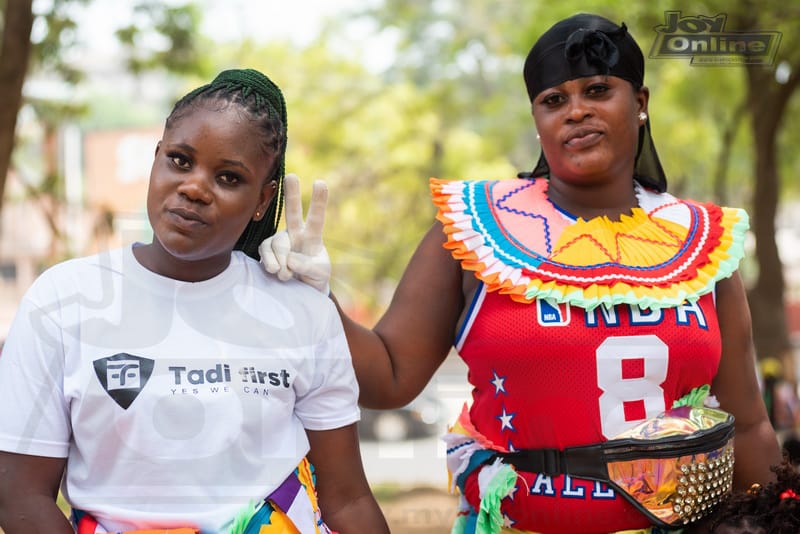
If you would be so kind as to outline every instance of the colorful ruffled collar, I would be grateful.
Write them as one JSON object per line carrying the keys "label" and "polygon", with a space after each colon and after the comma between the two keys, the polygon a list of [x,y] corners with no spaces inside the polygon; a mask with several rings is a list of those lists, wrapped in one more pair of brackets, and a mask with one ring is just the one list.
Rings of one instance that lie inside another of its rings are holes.
{"label": "colorful ruffled collar", "polygon": [[465,269],[474,271],[490,290],[498,290],[521,302],[531,302],[540,297],[589,309],[599,305],[636,304],[641,308],[664,308],[695,300],[714,289],[716,282],[733,274],[743,256],[743,245],[749,219],[743,210],[678,199],[666,193],[658,194],[637,186],[638,207],[616,222],[602,216],[588,220],[571,218],[551,203],[546,195],[548,182],[544,179],[523,179],[488,181],[448,181],[431,179],[432,198],[439,209],[437,217],[444,225],[448,240],[446,246]]}

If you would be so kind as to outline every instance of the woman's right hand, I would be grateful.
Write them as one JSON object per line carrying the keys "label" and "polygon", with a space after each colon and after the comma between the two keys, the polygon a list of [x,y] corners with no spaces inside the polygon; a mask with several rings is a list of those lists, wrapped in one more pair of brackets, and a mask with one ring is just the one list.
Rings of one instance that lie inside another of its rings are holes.
{"label": "woman's right hand", "polygon": [[285,211],[287,230],[278,232],[263,241],[259,247],[261,262],[266,271],[277,275],[280,280],[285,281],[294,277],[318,290],[326,295],[330,293],[331,261],[322,240],[322,233],[328,193],[326,184],[319,180],[314,182],[311,199],[305,222],[303,220],[299,180],[295,174],[287,174],[284,180],[285,202]]}

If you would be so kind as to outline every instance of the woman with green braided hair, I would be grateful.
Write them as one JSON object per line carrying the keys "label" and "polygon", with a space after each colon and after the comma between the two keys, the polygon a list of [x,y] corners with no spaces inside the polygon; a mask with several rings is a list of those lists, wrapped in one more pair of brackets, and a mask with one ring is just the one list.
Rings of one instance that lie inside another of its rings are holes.
{"label": "woman with green braided hair", "polygon": [[[340,318],[331,300],[301,282],[286,284],[264,276],[258,263],[258,243],[273,234],[282,208],[287,122],[285,103],[279,87],[255,70],[229,70],[179,100],[167,119],[163,136],[156,148],[146,203],[153,241],[62,263],[42,273],[21,301],[0,361],[0,524],[7,534],[122,533],[231,534],[389,532],[364,476],[355,428],[358,390]],[[69,522],[55,504],[59,487],[74,512]]]}

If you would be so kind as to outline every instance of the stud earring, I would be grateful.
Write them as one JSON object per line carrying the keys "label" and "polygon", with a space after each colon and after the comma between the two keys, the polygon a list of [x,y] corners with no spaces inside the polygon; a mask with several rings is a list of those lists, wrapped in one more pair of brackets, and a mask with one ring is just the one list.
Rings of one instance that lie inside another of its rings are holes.
{"label": "stud earring", "polygon": [[256,219],[260,218],[261,214],[260,211],[256,211],[255,213],[255,217]]}
{"label": "stud earring", "polygon": [[638,115],[638,119],[643,122],[647,121],[648,117],[647,113],[643,112],[640,112]]}
{"label": "stud earring", "polygon": [[541,138],[539,133],[537,133],[536,136],[537,141],[540,141]]}

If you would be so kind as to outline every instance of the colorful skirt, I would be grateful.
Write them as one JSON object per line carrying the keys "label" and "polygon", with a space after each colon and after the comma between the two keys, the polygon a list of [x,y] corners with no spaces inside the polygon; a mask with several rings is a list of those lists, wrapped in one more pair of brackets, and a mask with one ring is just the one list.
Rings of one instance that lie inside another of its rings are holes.
{"label": "colorful skirt", "polygon": [[[254,506],[247,506],[235,518],[232,525],[226,534],[337,534],[328,528],[322,520],[317,500],[314,480],[313,467],[305,457],[293,472],[271,494]],[[80,510],[73,510],[73,522],[76,527],[76,534],[100,534],[97,521],[89,514]],[[151,529],[117,532],[112,534],[199,534],[199,529],[190,527],[166,529]]]}

